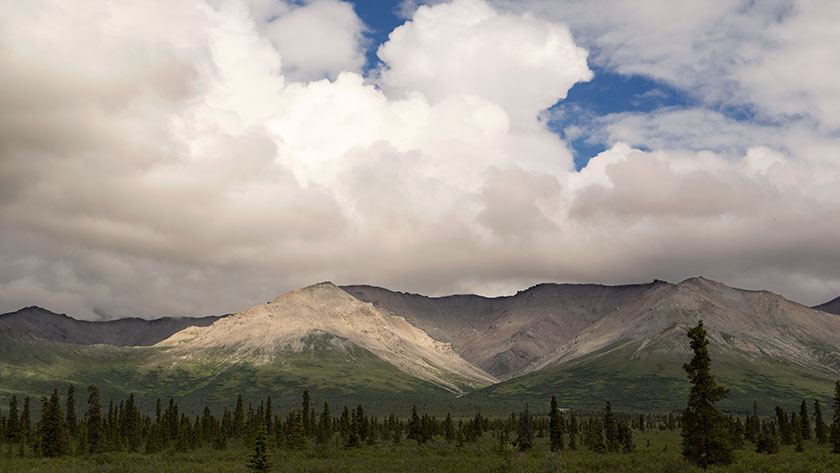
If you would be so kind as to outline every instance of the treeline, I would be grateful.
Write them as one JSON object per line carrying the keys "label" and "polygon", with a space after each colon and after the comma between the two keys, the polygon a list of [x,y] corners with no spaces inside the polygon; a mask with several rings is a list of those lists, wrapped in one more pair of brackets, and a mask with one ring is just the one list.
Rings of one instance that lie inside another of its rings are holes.
{"label": "treeline", "polygon": [[[6,413],[0,408],[0,439],[7,442],[7,455],[52,457],[122,451],[153,453],[167,450],[186,451],[209,445],[216,449],[227,449],[229,439],[253,446],[258,435],[268,448],[302,450],[311,445],[331,445],[348,449],[380,444],[397,444],[410,441],[421,445],[438,438],[459,447],[474,442],[490,433],[496,438],[500,449],[511,448],[526,451],[533,447],[536,438],[548,437],[551,450],[586,448],[599,453],[628,453],[635,450],[633,431],[681,429],[682,418],[672,413],[665,415],[626,414],[614,412],[609,401],[599,414],[578,415],[560,410],[556,398],[552,397],[548,416],[532,416],[526,404],[524,411],[500,418],[487,418],[478,413],[470,418],[453,419],[451,415],[441,418],[418,412],[415,405],[406,419],[392,415],[381,418],[367,415],[362,405],[351,408],[345,406],[336,416],[327,401],[316,410],[307,391],[303,392],[300,405],[283,415],[274,412],[271,397],[246,406],[240,394],[232,409],[227,408],[218,416],[205,407],[201,414],[192,417],[180,411],[178,403],[171,397],[166,403],[158,399],[154,414],[141,414],[133,395],[119,402],[109,401],[107,407],[101,404],[99,388],[88,386],[86,409],[77,414],[76,389],[70,385],[63,403],[58,391],[41,398],[41,419],[33,422],[31,399],[12,397]],[[777,406],[774,417],[760,418],[755,405],[753,414],[745,418],[727,417],[728,442],[735,448],[745,448],[745,442],[751,442],[759,453],[776,453],[781,445],[795,445],[798,452],[805,449],[805,440],[813,439],[822,444],[832,442],[835,452],[840,453],[840,385],[838,381],[834,420],[830,428],[824,421],[820,401],[814,401],[812,414],[805,401],[791,413]]]}

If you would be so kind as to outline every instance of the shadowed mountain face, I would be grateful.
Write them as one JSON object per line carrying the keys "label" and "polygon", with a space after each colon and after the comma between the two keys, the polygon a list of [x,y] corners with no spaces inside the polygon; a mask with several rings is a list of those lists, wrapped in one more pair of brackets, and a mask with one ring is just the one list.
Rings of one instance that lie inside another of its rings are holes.
{"label": "shadowed mountain face", "polygon": [[823,304],[812,307],[815,309],[834,314],[840,315],[840,297],[836,298]]}
{"label": "shadowed mountain face", "polygon": [[130,318],[104,322],[95,322],[78,320],[63,314],[57,314],[42,308],[32,306],[17,311],[0,315],[0,329],[17,336],[28,336],[58,342],[82,345],[107,344],[117,346],[151,346],[188,327],[195,326],[207,326],[225,316],[211,316],[194,318],[186,317],[166,317],[153,320]]}
{"label": "shadowed mountain face", "polygon": [[420,295],[394,292],[373,286],[343,286],[344,290],[363,301],[371,303],[379,309],[402,316],[437,339],[452,344],[453,349],[463,357],[500,379],[506,379],[526,373],[540,366],[548,355],[560,345],[571,342],[587,328],[628,303],[635,303],[672,285],[660,281],[648,284],[617,286],[607,286],[591,284],[540,284],[513,296],[492,298],[470,295],[460,295],[432,298]]}

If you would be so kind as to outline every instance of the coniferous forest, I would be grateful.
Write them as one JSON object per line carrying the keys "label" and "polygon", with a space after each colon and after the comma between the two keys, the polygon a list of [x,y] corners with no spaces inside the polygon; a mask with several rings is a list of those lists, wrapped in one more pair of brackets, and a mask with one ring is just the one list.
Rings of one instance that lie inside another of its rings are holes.
{"label": "coniferous forest", "polygon": [[3,472],[215,471],[219,472],[274,471],[437,471],[586,471],[678,472],[682,471],[783,472],[840,471],[840,381],[836,382],[834,405],[825,407],[816,400],[803,400],[798,406],[777,406],[772,415],[760,415],[756,406],[748,417],[724,415],[714,405],[727,394],[726,388],[715,383],[702,322],[688,333],[694,356],[684,367],[692,386],[685,411],[653,415],[616,411],[608,399],[599,412],[571,412],[560,408],[562,400],[555,396],[540,406],[526,406],[506,417],[485,417],[479,412],[470,417],[434,417],[412,406],[383,418],[367,414],[365,406],[331,406],[328,400],[312,399],[308,391],[302,392],[299,406],[285,413],[272,409],[272,399],[233,399],[223,411],[184,412],[175,398],[158,399],[154,412],[141,412],[133,395],[125,399],[102,399],[98,387],[57,389],[39,399],[13,397],[0,414],[0,468]]}

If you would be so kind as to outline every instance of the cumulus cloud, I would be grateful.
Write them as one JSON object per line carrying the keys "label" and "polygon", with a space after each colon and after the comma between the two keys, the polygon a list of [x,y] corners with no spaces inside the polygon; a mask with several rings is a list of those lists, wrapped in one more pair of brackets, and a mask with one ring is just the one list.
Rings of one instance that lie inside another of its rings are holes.
{"label": "cumulus cloud", "polygon": [[351,3],[337,0],[310,0],[303,4],[276,1],[252,0],[251,8],[260,29],[275,47],[283,59],[284,75],[291,80],[302,81],[320,79],[325,77],[333,79],[342,71],[360,72],[365,64],[364,50],[366,41],[364,37],[365,25],[355,13]]}
{"label": "cumulus cloud", "polygon": [[[341,283],[369,283],[418,292],[507,292],[545,280],[617,283],[703,274],[745,287],[766,287],[814,304],[840,290],[837,276],[838,168],[828,157],[840,147],[832,135],[800,121],[778,126],[735,123],[720,113],[670,110],[644,116],[624,115],[602,118],[597,131],[614,145],[577,174],[567,144],[547,128],[542,111],[563,98],[575,82],[591,79],[586,53],[568,32],[582,29],[580,22],[534,3],[532,11],[475,0],[412,7],[410,20],[395,30],[377,52],[385,67],[367,78],[361,73],[364,26],[348,3],[330,0],[303,2],[220,0],[182,4],[109,0],[83,5],[60,0],[0,4],[0,223],[0,311],[36,304],[84,317],[232,312],[274,298],[279,292],[326,279]],[[663,44],[659,53],[648,51],[649,74],[679,76],[678,48]],[[615,39],[591,37],[615,47],[597,50],[597,59],[625,66],[636,56],[618,46],[630,33],[618,28]],[[691,17],[710,19],[734,6],[719,4],[685,16],[684,31],[699,31]],[[748,99],[770,89],[727,73]],[[630,25],[657,41],[669,37],[643,28],[643,15],[628,11]],[[811,118],[830,125],[829,107]],[[771,67],[770,55],[752,66]]]}

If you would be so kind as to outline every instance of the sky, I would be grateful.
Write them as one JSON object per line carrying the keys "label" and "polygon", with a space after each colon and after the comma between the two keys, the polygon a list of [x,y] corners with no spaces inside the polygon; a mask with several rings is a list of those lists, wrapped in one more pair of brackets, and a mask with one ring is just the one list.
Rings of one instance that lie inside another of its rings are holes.
{"label": "sky", "polygon": [[840,2],[813,0],[684,0],[453,0],[449,1],[199,0],[191,2],[34,0],[0,5],[0,312],[36,305],[84,319],[232,313],[269,300],[289,290],[329,279],[338,284],[371,284],[428,295],[459,293],[509,294],[540,282],[633,283],[703,276],[737,287],[770,290],[810,306],[840,296],[840,27]]}

